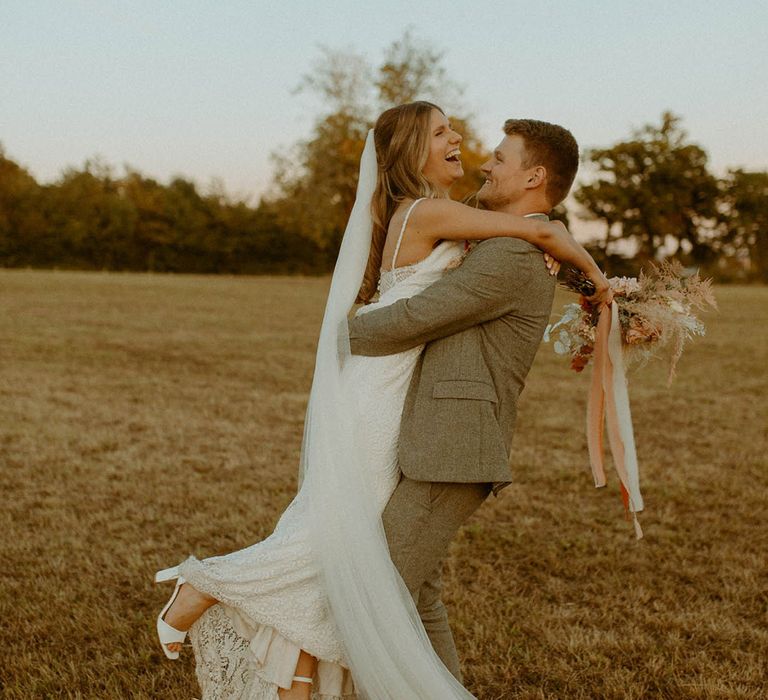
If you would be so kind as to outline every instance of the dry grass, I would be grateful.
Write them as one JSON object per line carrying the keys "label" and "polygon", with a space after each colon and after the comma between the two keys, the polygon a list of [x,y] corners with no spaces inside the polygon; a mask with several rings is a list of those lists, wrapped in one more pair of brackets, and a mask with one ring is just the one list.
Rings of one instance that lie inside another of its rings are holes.
{"label": "dry grass", "polygon": [[[193,553],[206,557],[263,539],[293,495],[303,415],[327,280],[0,271],[0,480],[3,497],[0,554],[0,681],[4,698],[191,698],[196,692],[191,657],[178,664],[165,663],[153,639],[154,617],[169,591],[151,586],[152,573]],[[523,397],[514,453],[516,483],[474,517],[456,541],[448,568],[446,593],[469,688],[482,700],[517,698],[766,698],[768,646],[768,469],[766,351],[768,344],[768,288],[720,288],[721,314],[708,316],[709,335],[688,350],[673,388],[665,388],[663,366],[651,366],[632,380],[632,398],[647,507],[643,522],[647,540],[636,544],[612,483],[608,492],[591,488],[582,433],[587,377],[573,375],[547,345],[542,348]]]}

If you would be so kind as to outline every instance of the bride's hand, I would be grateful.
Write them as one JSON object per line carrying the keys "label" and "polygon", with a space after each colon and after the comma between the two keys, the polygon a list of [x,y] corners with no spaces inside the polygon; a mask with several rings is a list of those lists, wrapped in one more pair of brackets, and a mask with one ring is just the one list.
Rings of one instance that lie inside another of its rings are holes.
{"label": "bride's hand", "polygon": [[595,287],[595,293],[585,299],[590,303],[599,308],[610,305],[613,299],[613,292],[607,279],[603,273],[598,269],[586,275]]}
{"label": "bride's hand", "polygon": [[558,274],[561,268],[561,264],[560,261],[553,257],[548,253],[544,252],[544,260],[550,275],[555,276]]}
{"label": "bride's hand", "polygon": [[594,285],[596,292],[586,299],[591,303],[599,307],[610,304],[613,298],[613,294],[607,279],[600,270],[594,260],[589,254],[571,235],[562,222],[556,220],[552,221],[542,222],[540,247],[555,258],[567,262],[583,272]]}

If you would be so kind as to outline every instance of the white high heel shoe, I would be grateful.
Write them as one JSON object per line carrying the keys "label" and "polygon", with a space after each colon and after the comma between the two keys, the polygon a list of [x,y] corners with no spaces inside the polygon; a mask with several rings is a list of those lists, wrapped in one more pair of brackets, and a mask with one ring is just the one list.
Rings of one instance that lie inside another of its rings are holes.
{"label": "white high heel shoe", "polygon": [[177,630],[164,621],[164,616],[175,600],[179,592],[181,585],[186,581],[179,576],[178,567],[173,567],[165,570],[158,571],[155,576],[155,583],[165,582],[169,581],[176,580],[176,586],[170,598],[160,613],[157,619],[157,634],[164,653],[168,659],[175,660],[179,658],[179,651],[169,651],[167,645],[175,643],[183,643],[187,635],[186,631]]}

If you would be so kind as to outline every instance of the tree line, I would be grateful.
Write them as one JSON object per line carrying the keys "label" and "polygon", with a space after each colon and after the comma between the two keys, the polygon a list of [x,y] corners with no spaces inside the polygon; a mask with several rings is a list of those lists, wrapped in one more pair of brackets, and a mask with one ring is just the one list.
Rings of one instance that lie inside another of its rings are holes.
{"label": "tree line", "polygon": [[[0,144],[0,266],[217,273],[323,273],[332,269],[355,193],[357,169],[366,134],[377,114],[388,106],[421,98],[460,106],[461,88],[450,79],[442,65],[443,54],[406,34],[387,49],[381,64],[374,68],[359,54],[325,48],[300,87],[324,105],[307,139],[297,143],[287,155],[273,155],[275,173],[272,189],[254,207],[220,192],[201,193],[193,182],[178,176],[165,185],[128,167],[121,177],[100,160],[88,160],[81,169],[69,168],[52,184],[41,184],[21,165],[9,158]],[[577,206],[557,211],[559,218],[577,217],[598,222],[601,235],[589,246],[609,274],[635,274],[644,263],[669,255],[720,279],[768,282],[768,173],[732,170],[720,179],[710,172],[706,150],[689,140],[678,116],[664,112],[659,124],[649,124],[611,147],[588,150],[583,156],[589,180],[575,188],[572,199]],[[475,133],[467,110],[450,118],[463,137],[462,156],[466,173],[451,195],[465,201],[481,186],[479,168],[488,151]]]}
{"label": "tree line", "polygon": [[8,158],[0,147],[0,264],[10,267],[191,272],[206,273],[318,273],[326,271],[331,263],[329,254],[301,233],[281,227],[273,210],[263,203],[253,208],[242,202],[230,202],[221,194],[202,195],[192,181],[176,178],[164,185],[135,171],[129,171],[122,177],[114,177],[110,168],[97,161],[88,161],[82,169],[70,169],[54,184],[41,185],[22,167]]}

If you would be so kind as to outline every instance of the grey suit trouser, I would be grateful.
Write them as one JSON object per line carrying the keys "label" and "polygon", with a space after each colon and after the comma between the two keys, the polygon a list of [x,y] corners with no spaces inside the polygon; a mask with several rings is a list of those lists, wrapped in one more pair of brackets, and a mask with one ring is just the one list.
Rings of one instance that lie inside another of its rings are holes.
{"label": "grey suit trouser", "polygon": [[459,661],[449,624],[446,609],[441,599],[442,577],[442,565],[448,553],[449,546],[459,528],[483,502],[491,491],[491,483],[455,483],[415,481],[403,475],[385,509],[382,517],[392,559],[415,601],[425,629],[436,652],[450,672],[460,681],[462,680]]}

